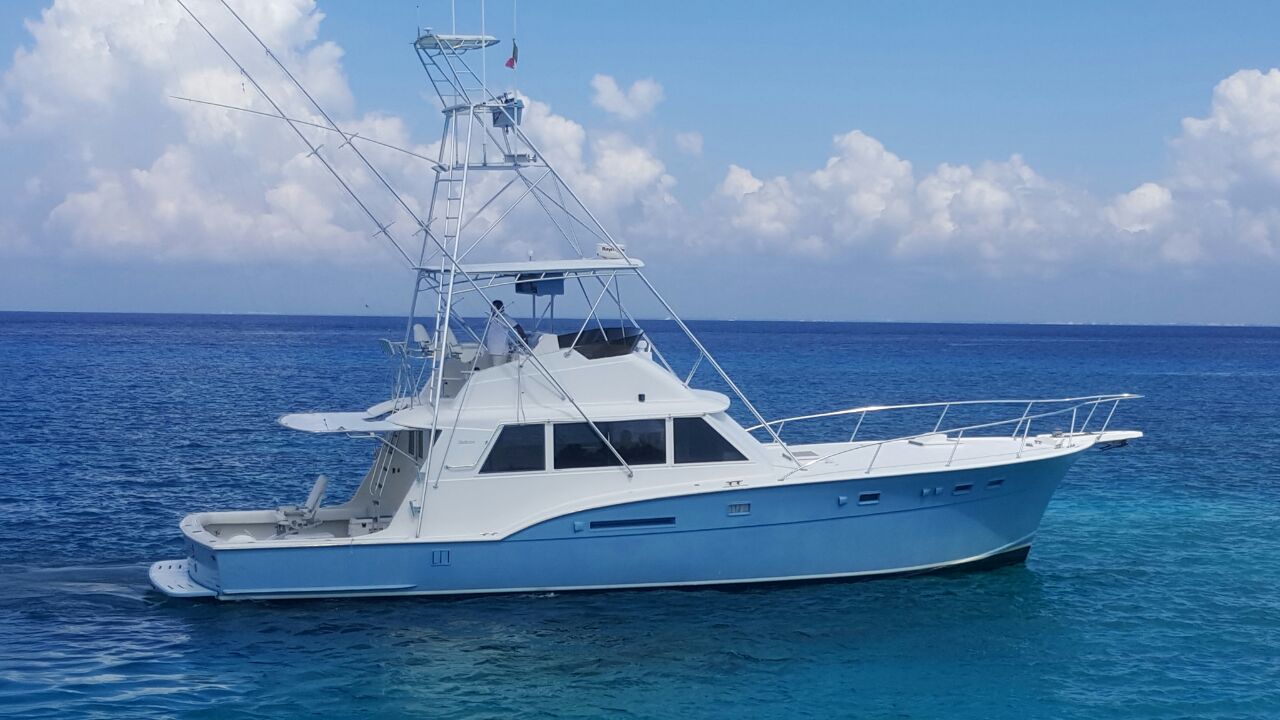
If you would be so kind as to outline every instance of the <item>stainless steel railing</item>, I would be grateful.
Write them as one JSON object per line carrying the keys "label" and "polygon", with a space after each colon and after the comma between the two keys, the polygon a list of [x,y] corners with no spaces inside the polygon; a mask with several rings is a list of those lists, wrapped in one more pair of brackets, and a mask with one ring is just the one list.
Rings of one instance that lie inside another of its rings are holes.
{"label": "stainless steel railing", "polygon": [[[964,434],[971,431],[1013,425],[1012,438],[1023,437],[1016,455],[1021,458],[1033,421],[1070,414],[1071,420],[1067,441],[1073,445],[1077,436],[1089,434],[1088,427],[1100,406],[1110,405],[1101,427],[1095,433],[1100,434],[1106,430],[1119,403],[1124,400],[1139,399],[1140,395],[1126,393],[1065,398],[968,400],[880,406],[867,406],[785,418],[746,428],[749,432],[770,427],[779,438],[788,424],[828,418],[857,415],[857,421],[847,443],[854,443],[869,414],[895,411],[930,408],[942,408],[932,430],[853,445],[814,459],[783,475],[782,479],[820,462],[855,451],[874,448],[872,456],[865,472],[870,474],[883,446],[890,443],[908,441],[938,434],[957,435],[946,465],[951,465]],[[942,423],[951,408],[957,406],[979,406],[1026,405],[1019,417],[942,429]],[[1062,407],[1032,414],[1037,405],[1067,405]],[[1076,426],[1083,408],[1089,409],[1083,422]]]}

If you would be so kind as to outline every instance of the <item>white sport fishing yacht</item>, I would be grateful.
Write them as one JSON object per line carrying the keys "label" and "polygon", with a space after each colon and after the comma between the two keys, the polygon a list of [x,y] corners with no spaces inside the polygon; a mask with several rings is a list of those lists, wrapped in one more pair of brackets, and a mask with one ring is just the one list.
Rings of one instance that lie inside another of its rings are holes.
{"label": "white sport fishing yacht", "polygon": [[[602,226],[522,130],[523,101],[515,93],[490,93],[474,60],[495,38],[426,31],[413,44],[441,104],[444,122],[428,216],[420,218],[389,183],[384,186],[413,224],[422,246],[410,249],[352,192],[379,232],[400,251],[411,270],[414,300],[403,339],[382,342],[397,372],[394,393],[363,410],[284,415],[279,424],[294,431],[339,435],[374,442],[373,462],[353,495],[338,504],[325,504],[328,480],[321,474],[302,505],[256,510],[193,513],[181,521],[186,557],[154,563],[149,574],[156,589],[170,596],[256,599],[455,594],[722,585],[881,576],[1025,559],[1049,500],[1070,466],[1089,448],[1121,446],[1141,432],[1109,429],[1114,411],[1130,394],[1035,400],[960,401],[856,408],[767,421],[644,276],[643,266]],[[517,209],[538,211],[563,240],[568,257],[555,260],[471,261]],[[675,368],[631,315],[620,291],[624,282],[651,295],[692,347],[690,367]],[[322,146],[313,144],[224,45],[217,43],[324,168],[341,180]],[[507,291],[532,298],[531,328],[520,327],[492,302]],[[367,141],[342,129],[316,104],[323,128],[346,139],[335,152],[352,153],[375,174],[360,148]],[[586,318],[554,325],[556,298],[580,292]],[[930,415],[916,431],[887,438],[870,432],[910,413]],[[788,442],[783,435],[810,423],[827,428],[825,442]],[[699,370],[729,394],[698,387]],[[985,412],[981,421],[947,422]]]}

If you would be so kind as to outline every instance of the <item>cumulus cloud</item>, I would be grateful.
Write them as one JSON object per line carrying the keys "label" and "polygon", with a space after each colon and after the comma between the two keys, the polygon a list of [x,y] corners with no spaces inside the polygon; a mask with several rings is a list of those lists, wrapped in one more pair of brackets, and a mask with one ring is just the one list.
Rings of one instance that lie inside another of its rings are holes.
{"label": "cumulus cloud", "polygon": [[1168,188],[1153,182],[1147,182],[1127,193],[1119,195],[1105,211],[1106,218],[1118,228],[1130,233],[1149,232],[1165,223],[1170,217],[1172,206],[1172,194]]}
{"label": "cumulus cloud", "polygon": [[[0,92],[9,147],[39,147],[49,165],[23,191],[40,197],[6,209],[27,214],[23,225],[41,229],[52,246],[121,257],[238,262],[265,259],[350,261],[357,258],[383,258],[389,248],[366,216],[285,124],[219,108],[170,100],[173,94],[271,113],[271,108],[175,1],[154,0],[109,4],[84,0],[60,0],[27,25],[31,38],[4,73]],[[625,207],[638,208],[626,218],[636,226],[652,222],[649,215],[671,205],[674,181],[653,153],[622,135],[593,133],[530,99],[525,128],[599,213],[618,219]],[[353,115],[354,98],[342,65],[343,49],[319,38],[323,15],[310,0],[234,3],[238,11],[346,131],[404,147],[432,158],[437,147],[415,144],[401,118],[379,114]],[[188,0],[189,5],[293,118],[324,122],[219,3],[208,0]],[[412,221],[337,136],[308,128],[305,132],[383,223],[388,221],[403,246],[412,245]],[[367,144],[361,146],[415,212],[424,218],[430,172],[423,160]],[[656,83],[642,82],[624,94],[634,110],[650,109],[662,92]],[[31,247],[29,236],[14,229],[13,212],[6,212],[6,226],[0,229],[0,252]],[[505,250],[526,252],[546,238],[529,232],[517,239],[494,234]],[[480,228],[497,217],[496,207],[475,225]]]}
{"label": "cumulus cloud", "polygon": [[1169,181],[1174,194],[1175,210],[1181,221],[1196,227],[1200,242],[1220,242],[1222,251],[1234,251],[1233,245],[1271,258],[1280,254],[1280,132],[1280,70],[1242,70],[1221,81],[1214,89],[1209,116],[1183,120],[1181,135],[1173,142],[1179,169]]}
{"label": "cumulus cloud", "polygon": [[1038,174],[1021,156],[973,165],[943,164],[923,174],[876,139],[856,130],[834,137],[831,156],[822,167],[781,177],[759,178],[737,165],[729,167],[712,206],[719,219],[714,224],[736,232],[707,235],[708,240],[726,243],[746,241],[760,247],[827,255],[846,246],[873,247],[903,260],[966,257],[988,267],[1092,257],[1103,251],[1114,261],[1147,265],[1154,259],[1180,266],[1209,259],[1227,262],[1280,255],[1280,71],[1241,70],[1215,87],[1208,116],[1184,119],[1181,134],[1170,143],[1176,171],[1106,200]]}
{"label": "cumulus cloud", "polygon": [[647,78],[635,81],[625,92],[612,76],[597,73],[590,82],[594,92],[593,103],[604,110],[624,120],[634,120],[650,113],[663,98],[663,87],[651,78]]}
{"label": "cumulus cloud", "polygon": [[703,151],[703,137],[700,133],[693,131],[688,132],[683,132],[675,134],[675,142],[678,149],[685,154],[696,157],[701,156]]}
{"label": "cumulus cloud", "polygon": [[800,209],[788,179],[780,177],[762,181],[743,168],[731,165],[719,188],[719,194],[735,201],[735,211],[729,217],[729,225],[759,239],[783,238],[789,234],[799,218]]}
{"label": "cumulus cloud", "polygon": [[[729,165],[712,195],[686,207],[676,195],[677,182],[650,141],[627,132],[592,130],[529,97],[524,129],[593,211],[624,240],[641,240],[648,249],[696,247],[827,257],[854,250],[903,263],[968,263],[995,270],[1106,255],[1119,261],[1185,263],[1280,255],[1280,71],[1241,70],[1216,85],[1205,117],[1187,118],[1170,146],[1173,172],[1106,199],[1044,176],[1020,155],[986,162],[918,167],[896,149],[855,128],[833,137],[826,161],[785,174],[756,174],[741,158]],[[11,157],[22,151],[29,164],[1,185],[0,251],[10,255],[60,247],[110,255],[237,262],[269,258],[340,260],[376,256],[372,225],[285,125],[277,122],[167,99],[174,94],[266,111],[271,110],[174,2],[163,0],[110,4],[80,0],[60,0],[27,25],[31,41],[16,53],[0,84],[0,147]],[[435,146],[416,144],[400,117],[357,113],[340,46],[321,39],[322,15],[311,0],[240,1],[236,7],[346,129],[433,156]],[[315,122],[320,119],[215,1],[191,0],[191,5],[293,116]],[[394,220],[403,240],[413,224],[350,152],[319,130],[306,131],[382,220]],[[649,78],[623,88],[608,74],[592,78],[593,103],[623,121],[652,114],[663,97],[662,85]],[[366,151],[415,212],[425,215],[428,171],[421,160],[366,145]],[[534,231],[522,221],[541,210],[530,200],[508,219],[521,221],[519,233],[494,233],[499,254],[550,253],[555,232]],[[675,151],[700,157],[704,139],[695,131],[674,134]],[[478,218],[477,229],[498,219],[496,206]],[[496,189],[497,176],[485,174],[481,190]]]}
{"label": "cumulus cloud", "polygon": [[1142,235],[1163,260],[1185,264],[1211,256],[1219,259],[1246,256],[1280,257],[1280,154],[1280,71],[1240,70],[1218,83],[1213,91],[1208,116],[1183,119],[1180,134],[1172,142],[1175,173],[1159,182],[1147,182],[1113,199],[1104,214],[1111,225],[1123,231]]}
{"label": "cumulus cloud", "polygon": [[[43,223],[46,236],[92,252],[160,258],[209,258],[227,261],[281,256],[296,259],[356,256],[370,249],[369,234],[341,191],[283,124],[169,99],[170,95],[186,95],[269,112],[269,107],[175,2],[153,0],[113,5],[71,0],[55,3],[27,26],[33,43],[18,51],[2,82],[15,114],[9,142],[43,146],[52,166],[41,175],[40,188],[51,207]],[[337,45],[316,40],[322,16],[308,0],[284,0],[274,3],[241,3],[237,9],[319,100],[347,123],[349,131],[378,132],[388,141],[409,142],[377,116],[349,117],[352,104]],[[197,0],[189,4],[232,49],[292,115],[314,122],[319,119],[219,4]],[[401,160],[387,170],[398,181],[406,181],[410,163]],[[334,163],[342,163],[334,143],[316,129],[312,141],[329,144]],[[370,188],[371,178],[353,173],[353,186]],[[396,216],[388,204],[377,208],[390,220]]]}
{"label": "cumulus cloud", "polygon": [[1006,161],[985,163],[977,167],[944,164],[918,179],[911,163],[892,152],[875,139],[857,130],[833,138],[833,153],[821,168],[787,177],[759,178],[743,167],[731,166],[719,187],[713,210],[724,219],[720,223],[741,233],[718,235],[721,242],[734,242],[744,237],[760,247],[792,250],[812,255],[828,255],[847,247],[867,247],[908,260],[938,256],[966,255],[992,264],[1010,260],[1038,260],[1062,257],[1071,232],[1096,233],[1096,224],[1088,216],[1089,199],[1045,180],[1016,155]]}
{"label": "cumulus cloud", "polygon": [[[662,221],[653,215],[678,205],[671,192],[677,182],[667,171],[665,165],[650,148],[640,145],[624,133],[591,131],[574,121],[553,112],[550,104],[526,98],[528,105],[523,126],[530,139],[582,200],[612,230],[623,234]],[[544,221],[536,215],[536,205],[528,205],[525,216],[530,222],[522,232]],[[541,250],[548,250],[559,234],[548,234]]]}

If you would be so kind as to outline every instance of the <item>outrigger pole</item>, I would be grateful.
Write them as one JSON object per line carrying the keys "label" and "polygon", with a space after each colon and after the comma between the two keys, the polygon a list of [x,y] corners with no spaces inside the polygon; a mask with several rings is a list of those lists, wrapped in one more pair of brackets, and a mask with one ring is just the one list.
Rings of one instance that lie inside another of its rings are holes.
{"label": "outrigger pole", "polygon": [[311,142],[292,119],[288,117],[274,100],[248,71],[188,7],[182,0],[175,0],[239,70],[242,74],[268,102],[276,112],[280,119],[284,120],[310,150],[309,156],[315,156],[379,230],[378,234],[384,234],[412,269],[413,261],[388,231],[389,226],[382,224],[344,179],[320,153],[320,148]]}

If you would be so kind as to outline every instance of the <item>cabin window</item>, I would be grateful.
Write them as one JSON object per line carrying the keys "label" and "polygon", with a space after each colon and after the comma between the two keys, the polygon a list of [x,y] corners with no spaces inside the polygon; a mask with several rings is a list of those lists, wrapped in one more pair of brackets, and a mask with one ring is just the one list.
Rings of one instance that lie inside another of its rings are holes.
{"label": "cabin window", "polygon": [[693,418],[674,418],[673,423],[674,452],[676,463],[697,463],[743,461],[745,456],[701,417]]}
{"label": "cabin window", "polygon": [[[427,431],[420,430],[408,432],[408,450],[406,454],[412,457],[415,461],[420,462],[425,458],[424,438]],[[436,431],[438,436],[439,431]]]}
{"label": "cabin window", "polygon": [[[427,448],[425,442],[426,430],[419,430],[409,431],[398,431],[392,434],[389,441],[396,449],[400,449],[403,444],[402,452],[420,464],[425,458]],[[438,429],[434,431],[433,440],[438,439],[443,430]]]}
{"label": "cabin window", "polygon": [[608,427],[601,429],[626,462],[630,465],[662,464],[666,462],[666,422],[660,419],[623,421],[606,423]]}
{"label": "cabin window", "polygon": [[536,471],[545,470],[545,432],[543,424],[529,424],[525,425],[508,425],[503,427],[480,471],[482,473],[498,473]]}
{"label": "cabin window", "polygon": [[[595,425],[628,465],[661,464],[665,462],[666,446],[665,421],[656,419],[607,422],[599,422]],[[563,423],[554,425],[554,464],[556,469],[564,469],[617,466],[619,461],[587,423]]]}

